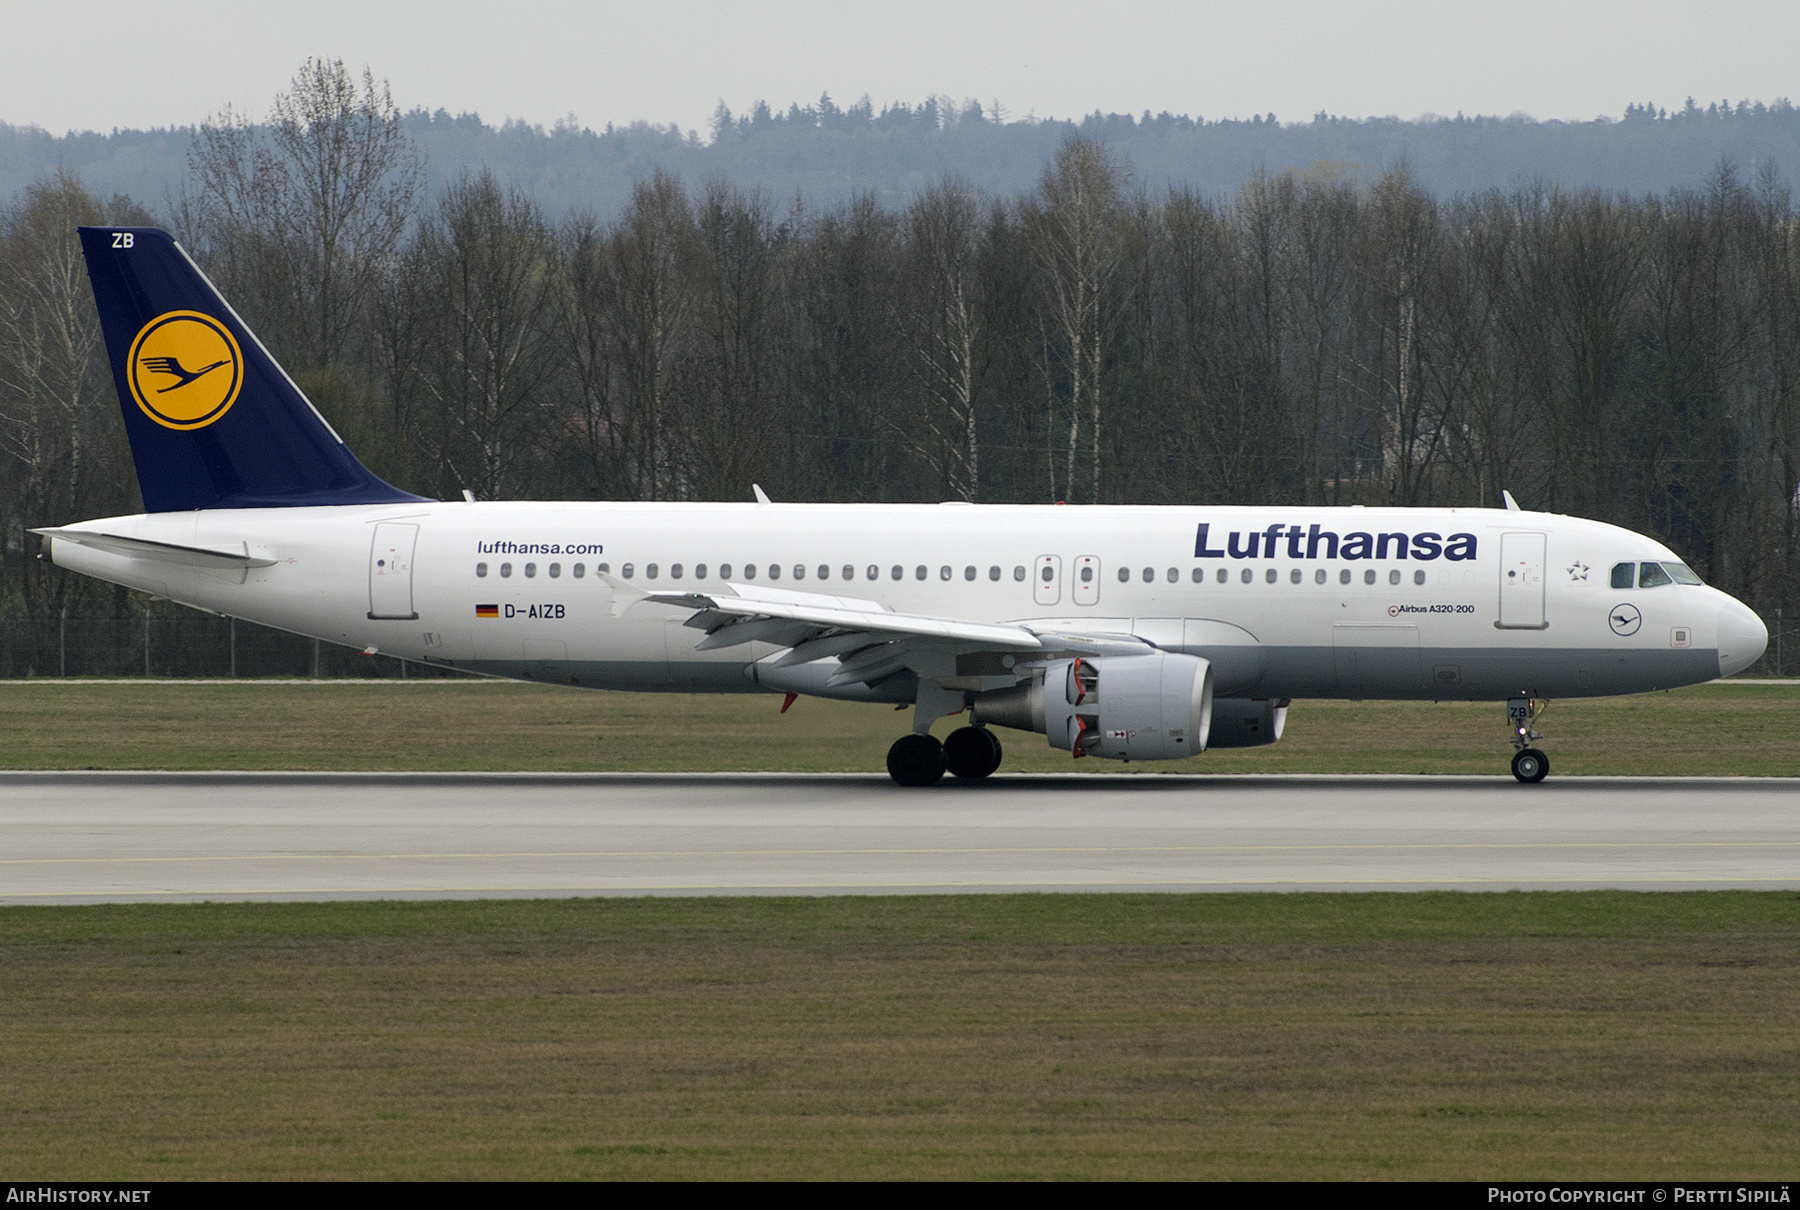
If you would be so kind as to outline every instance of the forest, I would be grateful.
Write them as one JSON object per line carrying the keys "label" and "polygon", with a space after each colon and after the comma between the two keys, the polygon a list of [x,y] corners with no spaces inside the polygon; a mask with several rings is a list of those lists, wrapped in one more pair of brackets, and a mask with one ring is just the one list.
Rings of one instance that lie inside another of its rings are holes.
{"label": "forest", "polygon": [[[1634,194],[1545,182],[1437,196],[1400,164],[1372,174],[1338,160],[1246,176],[1233,194],[1143,184],[1108,143],[1072,130],[1050,150],[1034,188],[998,195],[948,171],[893,205],[868,192],[827,206],[721,174],[694,186],[655,170],[609,218],[579,207],[560,214],[489,172],[471,170],[435,184],[385,85],[331,61],[310,61],[261,122],[227,111],[197,130],[178,194],[159,209],[127,196],[99,196],[68,168],[46,172],[0,210],[0,675],[86,671],[220,672],[221,640],[150,644],[183,613],[42,564],[32,527],[136,510],[136,489],[74,228],[92,222],[168,225],[366,463],[396,485],[438,498],[748,499],[753,481],[785,500],[1496,505],[1504,488],[1526,506],[1599,518],[1659,536],[1705,577],[1768,615],[1792,613],[1800,450],[1800,219],[1782,175],[1720,158],[1701,185]],[[259,664],[301,674],[311,654],[290,646]],[[70,667],[67,617],[89,625],[80,668]]]}

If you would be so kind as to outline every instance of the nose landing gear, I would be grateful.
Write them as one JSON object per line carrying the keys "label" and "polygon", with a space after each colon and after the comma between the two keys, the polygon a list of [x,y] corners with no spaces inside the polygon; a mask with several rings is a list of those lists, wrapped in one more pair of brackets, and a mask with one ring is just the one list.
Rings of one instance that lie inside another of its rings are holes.
{"label": "nose landing gear", "polygon": [[1521,782],[1530,784],[1542,781],[1547,774],[1549,765],[1546,755],[1537,749],[1526,748],[1517,752],[1513,758],[1511,764],[1513,774]]}
{"label": "nose landing gear", "polygon": [[1517,698],[1507,701],[1507,714],[1512,743],[1516,750],[1510,766],[1513,774],[1521,783],[1534,784],[1543,781],[1549,770],[1549,759],[1543,752],[1531,746],[1532,742],[1544,738],[1534,727],[1535,720],[1542,714],[1548,703],[1538,698]]}

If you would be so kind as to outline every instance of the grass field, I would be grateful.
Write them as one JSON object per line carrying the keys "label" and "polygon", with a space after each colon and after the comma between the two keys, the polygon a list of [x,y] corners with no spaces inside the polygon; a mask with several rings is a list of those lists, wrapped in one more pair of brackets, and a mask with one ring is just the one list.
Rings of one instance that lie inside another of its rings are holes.
{"label": "grass field", "polygon": [[[381,683],[164,681],[67,684],[52,681],[0,682],[0,768],[688,771],[880,771],[890,742],[910,726],[910,715],[882,707],[804,699],[782,716],[776,696],[704,697],[594,692],[508,683],[435,680]],[[1556,702],[1541,721],[1554,774],[1800,776],[1800,685],[1715,684],[1655,695]],[[1502,706],[1498,704],[1303,701],[1293,704],[1284,740],[1264,749],[1211,752],[1188,761],[1129,765],[1093,758],[1076,763],[1035,735],[1003,730],[1007,771],[1293,773],[1505,773],[1509,756]],[[962,720],[944,720],[935,730],[943,735]]]}
{"label": "grass field", "polygon": [[1788,892],[1667,894],[1045,896],[117,906],[1,909],[0,1175],[7,1179],[814,1177],[1743,1179],[1791,1176],[1800,1133],[1800,900]]}
{"label": "grass field", "polygon": [[[1787,1177],[1800,1145],[1800,897],[1787,892],[1478,894],[1046,895],[0,907],[0,1179],[791,1177],[1667,1179]],[[506,684],[438,683],[0,683],[0,763],[9,768],[875,770],[909,718],[886,709],[802,700],[784,717],[776,699],[614,695]],[[1628,699],[1558,703],[1543,721],[1557,774],[1800,774],[1800,688],[1725,684]],[[1507,749],[1498,705],[1298,702],[1281,744],[1132,772],[1504,772]],[[1009,770],[1070,769],[1039,737],[1007,732]]]}

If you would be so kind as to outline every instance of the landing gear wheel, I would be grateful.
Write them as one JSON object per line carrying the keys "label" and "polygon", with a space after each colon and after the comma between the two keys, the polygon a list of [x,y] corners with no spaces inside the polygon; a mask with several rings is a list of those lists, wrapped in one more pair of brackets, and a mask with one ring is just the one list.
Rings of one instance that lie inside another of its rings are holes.
{"label": "landing gear wheel", "polygon": [[999,739],[985,728],[972,726],[959,729],[951,733],[943,743],[948,772],[961,779],[980,779],[989,776],[999,767],[1002,757],[1002,748]]}
{"label": "landing gear wheel", "polygon": [[1513,774],[1521,783],[1534,784],[1543,781],[1549,770],[1549,762],[1547,757],[1542,751],[1532,748],[1526,748],[1517,752],[1512,759],[1511,766]]}
{"label": "landing gear wheel", "polygon": [[931,735],[910,734],[900,737],[890,748],[887,758],[887,767],[891,777],[898,785],[920,787],[932,785],[942,779],[946,769],[945,747]]}

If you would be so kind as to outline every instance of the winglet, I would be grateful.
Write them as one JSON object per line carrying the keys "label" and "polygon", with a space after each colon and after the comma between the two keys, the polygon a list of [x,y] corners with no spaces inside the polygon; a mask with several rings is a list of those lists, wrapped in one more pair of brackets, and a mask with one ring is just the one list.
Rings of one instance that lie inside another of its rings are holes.
{"label": "winglet", "polygon": [[760,505],[768,505],[772,503],[771,499],[760,485],[753,483],[752,487],[756,502]]}
{"label": "winglet", "polygon": [[1509,491],[1503,490],[1502,493],[1504,504],[1507,511],[1523,511],[1520,506]]}

